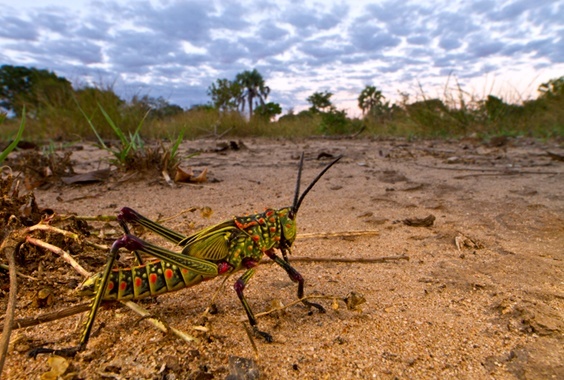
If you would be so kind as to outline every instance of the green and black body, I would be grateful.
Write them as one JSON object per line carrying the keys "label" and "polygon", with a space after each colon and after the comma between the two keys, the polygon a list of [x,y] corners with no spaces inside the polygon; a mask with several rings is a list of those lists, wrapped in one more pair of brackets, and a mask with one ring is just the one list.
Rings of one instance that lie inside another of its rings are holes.
{"label": "green and black body", "polygon": [[[135,300],[177,290],[196,285],[207,279],[244,270],[234,286],[255,334],[270,342],[273,338],[267,333],[259,330],[253,313],[244,295],[245,286],[254,274],[256,267],[265,254],[272,259],[287,272],[291,280],[298,283],[298,296],[304,304],[317,308],[321,312],[325,311],[323,306],[304,300],[304,279],[290,264],[287,256],[296,237],[296,215],[303,199],[325,172],[338,161],[340,157],[331,162],[321,171],[304,192],[300,195],[300,185],[303,160],[303,154],[300,162],[293,206],[277,210],[268,209],[262,213],[240,217],[236,217],[202,230],[190,236],[185,236],[156,223],[127,207],[122,208],[117,219],[126,233],[112,245],[104,271],[86,280],[82,285],[80,291],[82,295],[93,295],[92,305],[78,346],[60,350],[40,347],[31,351],[30,355],[35,356],[40,353],[55,353],[61,355],[71,356],[86,347],[99,306],[103,301]],[[183,248],[180,252],[171,251],[143,240],[131,234],[128,225],[130,223],[141,225]],[[121,248],[134,252],[139,265],[129,268],[116,269],[113,265]],[[157,259],[143,263],[140,252]],[[275,250],[282,252],[282,258],[277,255]]]}

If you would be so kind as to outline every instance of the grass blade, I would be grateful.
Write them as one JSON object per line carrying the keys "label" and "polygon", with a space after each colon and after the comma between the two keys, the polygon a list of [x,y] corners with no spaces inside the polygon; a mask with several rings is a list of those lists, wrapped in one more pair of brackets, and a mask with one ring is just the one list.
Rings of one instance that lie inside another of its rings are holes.
{"label": "grass blade", "polygon": [[18,144],[21,139],[25,126],[25,107],[24,107],[22,115],[22,119],[16,137],[0,155],[0,163],[1,163],[5,160],[9,153],[10,153],[16,148]]}

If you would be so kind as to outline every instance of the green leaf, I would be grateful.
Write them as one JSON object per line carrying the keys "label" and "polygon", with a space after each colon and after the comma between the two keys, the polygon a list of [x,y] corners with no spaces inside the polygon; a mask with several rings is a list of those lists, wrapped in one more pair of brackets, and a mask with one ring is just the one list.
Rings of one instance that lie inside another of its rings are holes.
{"label": "green leaf", "polygon": [[22,113],[22,118],[19,129],[17,133],[16,137],[9,145],[0,155],[0,163],[1,163],[5,160],[9,153],[10,153],[16,148],[18,144],[21,139],[25,126],[25,108],[24,106]]}

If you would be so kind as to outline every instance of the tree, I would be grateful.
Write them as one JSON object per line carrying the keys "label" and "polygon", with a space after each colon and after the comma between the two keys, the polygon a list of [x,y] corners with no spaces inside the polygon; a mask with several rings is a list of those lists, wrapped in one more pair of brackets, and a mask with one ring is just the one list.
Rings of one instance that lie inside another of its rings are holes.
{"label": "tree", "polygon": [[306,100],[311,104],[310,111],[314,113],[330,112],[334,107],[330,99],[333,94],[327,90],[323,92],[316,92],[309,96]]}
{"label": "tree", "polygon": [[262,105],[259,105],[255,110],[255,115],[263,118],[267,120],[270,120],[276,116],[282,113],[282,109],[280,105],[277,103],[270,102]]}
{"label": "tree", "polygon": [[367,85],[360,94],[358,98],[358,106],[362,111],[364,116],[368,112],[369,114],[373,114],[378,113],[378,109],[382,109],[386,105],[382,102],[385,98],[380,90],[378,90],[376,86],[371,86]]}
{"label": "tree", "polygon": [[173,104],[169,103],[165,98],[161,97],[156,98],[145,95],[141,97],[135,95],[132,99],[129,106],[133,108],[139,109],[141,112],[145,113],[150,111],[149,117],[158,119],[162,120],[162,119],[176,115],[182,113],[184,110],[180,106]]}
{"label": "tree", "polygon": [[209,86],[208,90],[208,94],[212,99],[213,106],[222,111],[231,111],[238,108],[242,98],[243,89],[238,81],[231,81],[227,79],[217,79],[216,82]]}
{"label": "tree", "polygon": [[547,82],[542,84],[537,88],[540,93],[540,98],[554,98],[560,96],[564,96],[564,76],[556,79],[552,79]]}
{"label": "tree", "polygon": [[245,108],[244,98],[248,101],[249,114],[251,119],[253,115],[253,107],[255,99],[259,101],[260,105],[264,105],[267,98],[270,92],[270,88],[264,84],[265,82],[261,74],[255,69],[251,71],[247,71],[237,74],[235,81],[242,87],[241,107],[243,112]]}
{"label": "tree", "polygon": [[70,82],[63,77],[57,76],[54,72],[19,66],[4,65],[0,67],[0,107],[7,110],[11,110],[19,117],[21,116],[23,107],[25,106],[30,116],[36,115],[40,108],[50,105],[60,106],[66,104],[72,94],[72,86]]}

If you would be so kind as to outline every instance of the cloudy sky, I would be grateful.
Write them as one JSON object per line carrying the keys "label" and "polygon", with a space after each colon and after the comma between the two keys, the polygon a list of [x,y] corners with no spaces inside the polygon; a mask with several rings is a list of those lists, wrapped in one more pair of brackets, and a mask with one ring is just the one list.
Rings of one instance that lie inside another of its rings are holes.
{"label": "cloudy sky", "polygon": [[307,106],[305,99],[315,91],[331,91],[335,104],[354,115],[359,113],[355,100],[365,85],[376,85],[391,100],[397,99],[399,91],[410,93],[412,99],[421,94],[420,84],[426,96],[443,96],[444,87],[454,87],[457,80],[464,90],[479,97],[493,93],[511,101],[534,96],[539,83],[564,75],[564,0],[495,0],[441,1],[379,0],[365,1],[252,0],[230,1],[208,0],[121,1],[113,0],[78,1],[45,0],[0,0],[0,64],[21,65],[52,70],[77,85],[92,84],[113,85],[116,92],[127,100],[135,94],[164,97],[172,103],[187,107],[208,102],[207,89],[217,78],[233,79],[237,73],[255,68],[262,74],[271,90],[270,100],[281,104],[285,112],[292,108],[297,111]]}

